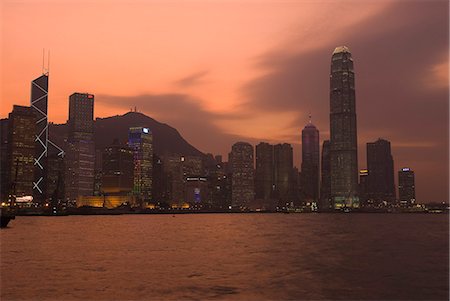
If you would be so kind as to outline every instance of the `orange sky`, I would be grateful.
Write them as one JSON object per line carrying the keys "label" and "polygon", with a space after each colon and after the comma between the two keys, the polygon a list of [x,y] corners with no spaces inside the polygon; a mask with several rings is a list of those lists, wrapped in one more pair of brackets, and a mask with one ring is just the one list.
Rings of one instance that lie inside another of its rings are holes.
{"label": "orange sky", "polygon": [[[432,173],[440,160],[448,163],[448,135],[431,136],[424,133],[407,136],[406,124],[411,128],[418,127],[423,118],[425,100],[440,104],[435,108],[449,108],[444,93],[448,88],[448,50],[440,42],[449,31],[442,26],[448,19],[448,5],[446,1],[433,1],[431,6],[425,1],[271,1],[161,1],[119,1],[25,0],[19,1],[3,0],[1,4],[1,23],[2,37],[1,118],[6,117],[14,104],[29,105],[30,81],[41,74],[42,48],[51,50],[49,107],[49,120],[58,123],[66,122],[68,113],[68,96],[74,92],[88,92],[96,95],[95,117],[104,117],[124,113],[136,105],[144,113],[177,128],[187,140],[202,151],[226,154],[235,140],[286,142],[294,144],[296,166],[300,163],[300,133],[310,111],[321,133],[321,140],[328,137],[328,84],[329,62],[334,46],[347,44],[355,57],[360,165],[364,165],[364,144],[379,137],[389,138],[393,145],[397,168],[403,165],[412,165],[426,154],[433,153],[433,148],[440,149],[435,161],[423,162],[417,168],[424,176]],[[407,87],[420,88],[420,99],[410,105],[413,113],[405,114],[403,101],[410,98],[407,89],[392,89],[397,79],[384,83],[379,61],[381,57],[405,76],[401,81]],[[435,193],[430,180],[419,189],[422,196],[432,192],[435,199],[448,199],[448,171],[440,166],[440,193]],[[403,52],[412,51],[411,58],[427,56],[426,66],[418,70],[409,70],[408,55],[393,54],[403,47]],[[448,114],[433,118],[434,129],[447,126]],[[388,105],[399,103],[391,118],[384,114],[382,100]],[[413,35],[425,26],[431,32],[423,37],[418,33],[415,38],[420,46],[412,50]],[[198,117],[196,121],[189,120],[183,108]],[[221,137],[209,143],[204,135]],[[170,105],[158,102],[163,95]],[[423,75],[420,79],[413,77],[419,73]],[[380,118],[374,119],[378,111]]]}

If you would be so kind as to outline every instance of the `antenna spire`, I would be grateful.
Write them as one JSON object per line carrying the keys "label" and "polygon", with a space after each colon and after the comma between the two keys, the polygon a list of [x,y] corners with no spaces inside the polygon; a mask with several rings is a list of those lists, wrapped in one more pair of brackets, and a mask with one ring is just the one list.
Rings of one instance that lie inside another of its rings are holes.
{"label": "antenna spire", "polygon": [[50,50],[48,50],[48,54],[47,69],[47,74],[49,74],[50,64]]}
{"label": "antenna spire", "polygon": [[42,74],[46,73],[44,72],[45,58],[45,48],[43,48],[42,61]]}
{"label": "antenna spire", "polygon": [[313,123],[312,122],[312,119],[311,112],[309,114],[309,124]]}

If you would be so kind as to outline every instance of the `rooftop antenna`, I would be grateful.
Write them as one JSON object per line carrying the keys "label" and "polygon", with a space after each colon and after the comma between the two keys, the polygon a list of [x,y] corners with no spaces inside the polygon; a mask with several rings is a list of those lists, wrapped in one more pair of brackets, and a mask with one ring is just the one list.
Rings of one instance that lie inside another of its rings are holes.
{"label": "rooftop antenna", "polygon": [[49,73],[50,65],[50,50],[48,50],[48,54],[47,69],[47,75]]}
{"label": "rooftop antenna", "polygon": [[42,63],[42,74],[44,74],[44,70],[45,58],[45,48],[43,48]]}
{"label": "rooftop antenna", "polygon": [[50,61],[50,52],[48,49],[47,66],[46,68],[45,65],[45,48],[43,48],[42,66],[42,74],[48,75],[49,71]]}
{"label": "rooftop antenna", "polygon": [[313,123],[312,122],[312,119],[311,112],[309,114],[309,124]]}

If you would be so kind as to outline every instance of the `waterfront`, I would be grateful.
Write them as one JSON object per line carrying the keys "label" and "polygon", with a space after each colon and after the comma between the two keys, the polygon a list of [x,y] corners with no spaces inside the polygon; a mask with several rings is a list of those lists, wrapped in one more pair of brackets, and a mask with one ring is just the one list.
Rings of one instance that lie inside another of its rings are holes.
{"label": "waterfront", "polygon": [[448,215],[396,214],[220,214],[195,215],[178,215],[63,216],[59,217],[17,217],[7,229],[1,230],[1,300],[240,300],[383,299],[448,300],[449,267],[448,256]]}

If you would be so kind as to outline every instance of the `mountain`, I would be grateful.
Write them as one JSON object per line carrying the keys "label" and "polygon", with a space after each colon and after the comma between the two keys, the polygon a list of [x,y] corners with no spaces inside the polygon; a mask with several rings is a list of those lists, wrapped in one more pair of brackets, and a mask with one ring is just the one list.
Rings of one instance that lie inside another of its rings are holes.
{"label": "mountain", "polygon": [[[157,121],[150,117],[138,112],[129,112],[123,115],[119,115],[105,118],[97,118],[94,122],[94,138],[96,149],[102,149],[112,144],[113,140],[117,139],[123,144],[127,143],[128,135],[128,129],[131,127],[148,127],[151,131],[153,135],[153,143],[154,153],[161,155],[167,154],[170,155],[180,155],[205,156],[205,155],[186,141],[175,128]],[[67,134],[67,124],[49,124],[49,139],[59,146],[63,147]]]}

